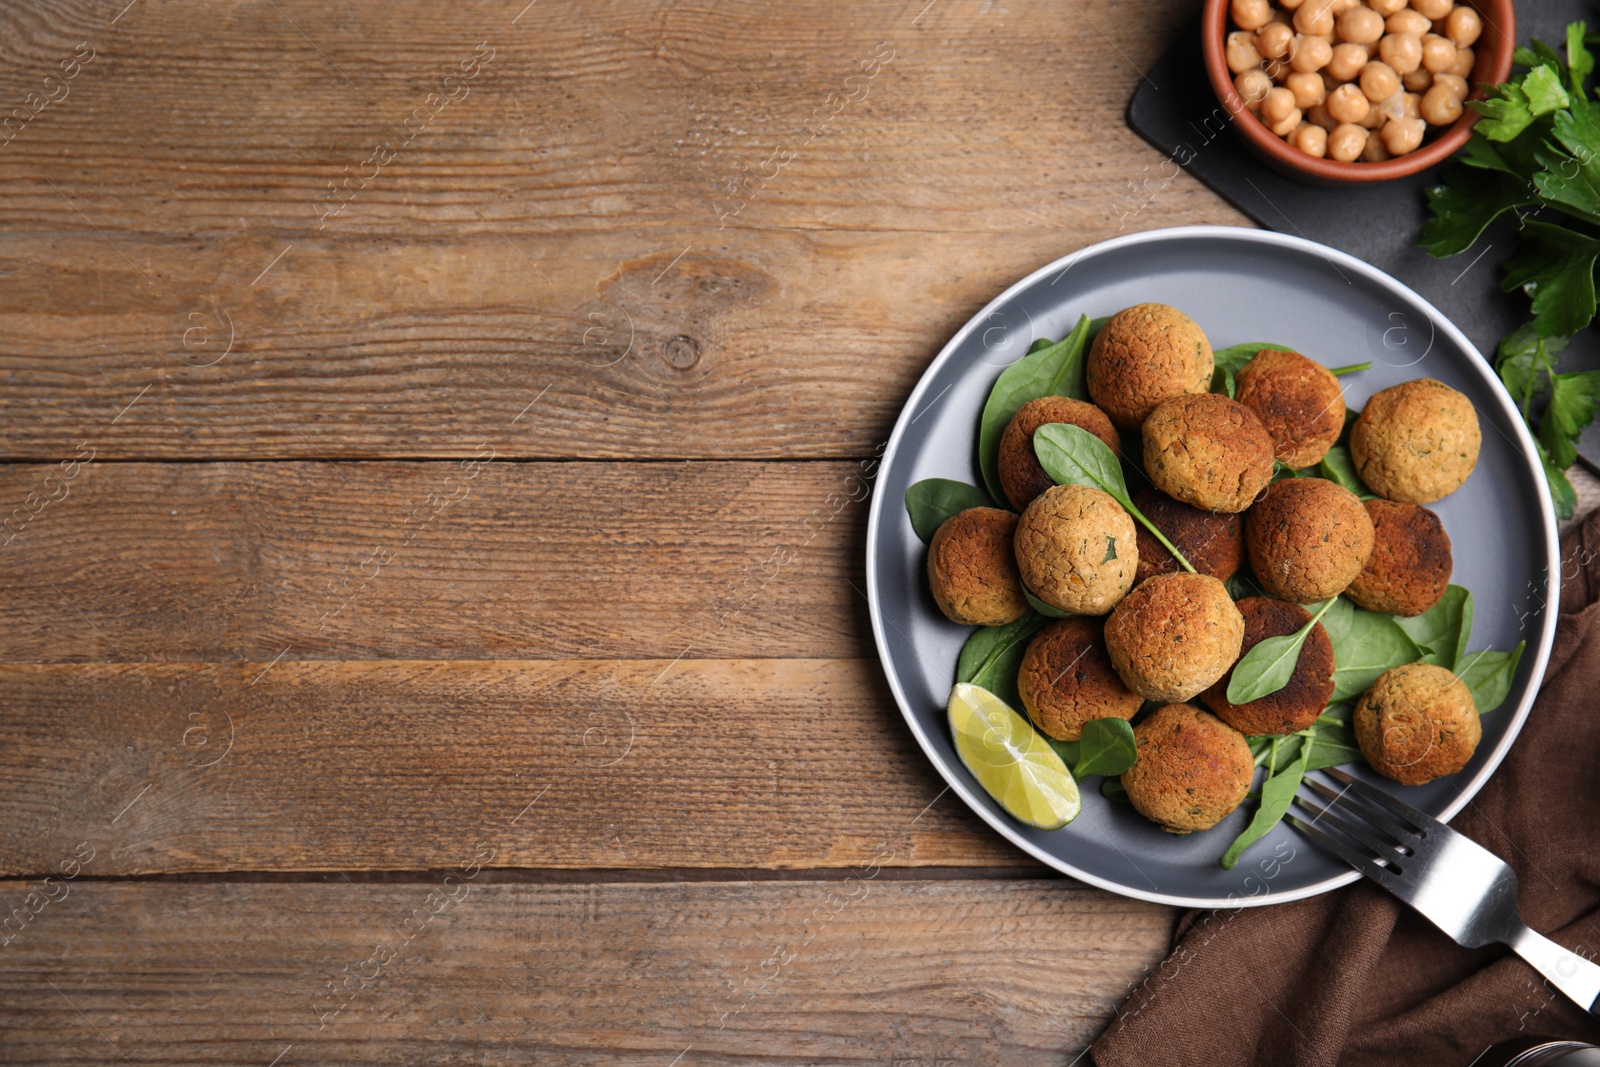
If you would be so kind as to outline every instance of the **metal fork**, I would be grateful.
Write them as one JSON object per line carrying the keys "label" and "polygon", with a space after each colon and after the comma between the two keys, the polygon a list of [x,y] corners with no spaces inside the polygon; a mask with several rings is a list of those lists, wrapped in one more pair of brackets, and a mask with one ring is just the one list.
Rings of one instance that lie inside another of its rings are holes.
{"label": "metal fork", "polygon": [[1600,967],[1526,927],[1516,907],[1517,881],[1514,871],[1497,856],[1432,817],[1339,769],[1331,768],[1325,772],[1343,786],[1339,790],[1307,777],[1305,784],[1329,801],[1323,808],[1296,794],[1294,802],[1314,816],[1309,821],[1290,814],[1291,823],[1321,846],[1341,858],[1418,911],[1463,947],[1474,948],[1496,943],[1507,945],[1567,996],[1589,1012],[1600,1014]]}

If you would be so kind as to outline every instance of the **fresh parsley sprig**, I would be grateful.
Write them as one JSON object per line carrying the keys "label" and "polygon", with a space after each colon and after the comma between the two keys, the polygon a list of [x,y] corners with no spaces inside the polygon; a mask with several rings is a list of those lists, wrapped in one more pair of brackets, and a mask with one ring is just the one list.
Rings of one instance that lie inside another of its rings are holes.
{"label": "fresh parsley sprig", "polygon": [[1431,214],[1419,237],[1430,253],[1441,258],[1467,251],[1495,219],[1511,211],[1519,217],[1520,246],[1504,264],[1503,291],[1522,290],[1531,300],[1532,320],[1501,341],[1495,367],[1533,430],[1558,514],[1568,519],[1576,508],[1576,496],[1564,472],[1575,462],[1577,437],[1600,409],[1600,371],[1558,373],[1554,358],[1573,335],[1592,324],[1598,309],[1594,270],[1600,257],[1600,107],[1586,86],[1596,63],[1587,46],[1585,22],[1567,27],[1564,56],[1540,41],[1516,50],[1515,61],[1522,72],[1503,84],[1487,87],[1487,99],[1471,104],[1483,116],[1444,182],[1426,190]]}

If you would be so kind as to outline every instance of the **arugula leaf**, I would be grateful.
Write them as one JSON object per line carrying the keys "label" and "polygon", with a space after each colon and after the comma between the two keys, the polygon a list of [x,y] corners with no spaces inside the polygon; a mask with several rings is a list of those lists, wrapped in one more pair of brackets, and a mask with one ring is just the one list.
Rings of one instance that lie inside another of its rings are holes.
{"label": "arugula leaf", "polygon": [[1539,438],[1552,464],[1563,469],[1571,466],[1577,459],[1576,442],[1583,429],[1593,421],[1596,411],[1600,406],[1600,371],[1590,371],[1550,374],[1550,399],[1539,425]]}
{"label": "arugula leaf", "polygon": [[1082,400],[1088,398],[1084,378],[1085,350],[1093,323],[1085,316],[1081,316],[1073,330],[1061,341],[1041,348],[1036,341],[1030,352],[1002,371],[992,388],[980,418],[978,447],[979,463],[985,485],[996,500],[1006,500],[999,478],[998,459],[1000,440],[1007,426],[1020,408],[1028,401],[1050,395],[1063,395]]}
{"label": "arugula leaf", "polygon": [[1105,717],[1092,720],[1085,724],[1079,746],[1080,757],[1072,771],[1074,777],[1080,780],[1090,775],[1103,775],[1108,777],[1121,774],[1133,766],[1137,758],[1136,740],[1131,725],[1121,718]]}
{"label": "arugula leaf", "polygon": [[905,503],[910,520],[917,535],[925,542],[930,542],[942,523],[959,512],[976,507],[994,507],[993,503],[985,492],[968,484],[947,479],[934,478],[921,480],[908,488],[905,495]]}
{"label": "arugula leaf", "polygon": [[[1516,254],[1506,262],[1502,290],[1509,292],[1520,288],[1531,297],[1536,327],[1541,336],[1571,336],[1590,323],[1597,311],[1594,273],[1596,259],[1600,257],[1600,240],[1551,224],[1528,220],[1524,224],[1525,240]],[[1600,193],[1596,193],[1595,208],[1600,212]]]}
{"label": "arugula leaf", "polygon": [[1299,758],[1274,774],[1269,763],[1269,776],[1262,786],[1260,803],[1248,827],[1232,842],[1220,861],[1223,869],[1232,869],[1244,851],[1271,830],[1281,821],[1302,781],[1315,746],[1315,734],[1305,738],[1300,747]]}
{"label": "arugula leaf", "polygon": [[1468,686],[1480,715],[1493,711],[1504,701],[1508,694],[1526,644],[1520,641],[1514,650],[1507,652],[1486,650],[1468,655],[1459,676]]}

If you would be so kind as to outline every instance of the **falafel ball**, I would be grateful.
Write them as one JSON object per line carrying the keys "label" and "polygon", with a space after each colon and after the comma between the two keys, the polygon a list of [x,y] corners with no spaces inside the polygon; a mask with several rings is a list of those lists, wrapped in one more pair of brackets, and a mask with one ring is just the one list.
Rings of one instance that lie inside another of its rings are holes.
{"label": "falafel ball", "polygon": [[[1207,511],[1180,502],[1155,489],[1144,489],[1133,497],[1134,505],[1185,557],[1196,570],[1225,582],[1243,565],[1244,549],[1241,518],[1238,514]],[[1181,568],[1172,553],[1141,525],[1137,529],[1138,562],[1135,585],[1156,574],[1178,572]]]}
{"label": "falafel ball", "polygon": [[1112,667],[1104,642],[1102,620],[1089,618],[1074,618],[1054,621],[1033,638],[1023,658],[1017,682],[1024,708],[1036,727],[1049,736],[1062,741],[1079,741],[1085,724],[1096,718],[1131,719],[1142,705],[1142,698],[1128,690]]}
{"label": "falafel ball", "polygon": [[1147,474],[1156,487],[1182,502],[1207,510],[1236,513],[1244,511],[1271,481],[1274,470],[1274,441],[1253,410],[1220,394],[1201,393],[1164,400],[1150,415],[1143,425],[1143,452]]}
{"label": "falafel ball", "polygon": [[1372,554],[1374,540],[1373,521],[1357,496],[1325,478],[1286,478],[1273,483],[1243,518],[1247,553],[1256,578],[1266,592],[1279,599],[1302,603],[1318,602],[1342,593],[1360,573]]}
{"label": "falafel ball", "polygon": [[1168,831],[1180,834],[1209,829],[1239,807],[1247,794],[1255,771],[1253,756],[1244,735],[1215,716],[1186,704],[1175,703],[1162,706],[1134,728],[1138,760],[1120,779],[1135,809]]}
{"label": "falafel ball", "polygon": [[1122,429],[1137,430],[1159,403],[1174,396],[1207,392],[1214,369],[1213,350],[1203,331],[1193,320],[1172,306],[1149,303],[1126,308],[1111,316],[1095,337],[1086,360],[1086,380],[1091,399]]}
{"label": "falafel ball", "polygon": [[1408,664],[1386,671],[1360,698],[1352,718],[1353,731],[1362,753],[1377,772],[1405,785],[1420,785],[1464,768],[1482,737],[1481,723],[1469,687],[1446,668],[1427,664]]}
{"label": "falafel ball", "polygon": [[1105,640],[1112,664],[1128,688],[1146,699],[1169,702],[1191,699],[1218,680],[1239,657],[1245,622],[1221,581],[1209,576],[1183,572],[1154,576],[1138,586],[1118,604],[1105,624]]}
{"label": "falafel ball", "polygon": [[930,543],[927,568],[931,591],[942,612],[952,621],[964,625],[1003,625],[1019,619],[1029,608],[1023,590],[1012,543],[1019,517],[1007,511],[979,506],[958,513],[941,524]]}
{"label": "falafel ball", "polygon": [[1367,563],[1345,592],[1361,608],[1390,615],[1411,616],[1421,615],[1440,601],[1448,587],[1453,567],[1452,543],[1436,513],[1421,506],[1376,499],[1364,502],[1375,531],[1374,547]]}
{"label": "falafel ball", "polygon": [[1120,438],[1107,415],[1093,404],[1063,396],[1047,396],[1034,399],[1023,405],[1007,426],[999,443],[998,472],[1002,487],[1011,505],[1020,512],[1039,495],[1055,484],[1039,463],[1033,447],[1033,433],[1042,426],[1053,423],[1076,425],[1090,432],[1109,446],[1114,453],[1120,451]]}
{"label": "falafel ball", "polygon": [[1325,366],[1298,353],[1263,349],[1237,372],[1236,400],[1255,411],[1275,444],[1275,458],[1298,470],[1320,462],[1342,434],[1345,412],[1342,389],[1337,379]]}
{"label": "falafel ball", "polygon": [[1359,476],[1376,494],[1399,503],[1425,504],[1437,501],[1460,487],[1475,467],[1481,444],[1481,432],[1476,411],[1467,396],[1438,381],[1424,378],[1401,383],[1372,396],[1350,429],[1350,452]]}
{"label": "falafel ball", "polygon": [[1132,517],[1108,494],[1094,487],[1073,484],[1050,487],[1030,504],[1018,522],[1015,539],[1015,559],[1027,589],[1051,607],[1080,614],[1103,615],[1121,600],[1133,583],[1137,562],[1137,545]]}
{"label": "falafel ball", "polygon": [[[1205,705],[1229,725],[1251,736],[1289,734],[1305,729],[1315,722],[1332,696],[1334,663],[1332,641],[1320,621],[1310,631],[1288,682],[1278,691],[1238,706],[1229,702],[1226,695],[1233,669],[1200,696]],[[1266,638],[1295,634],[1312,618],[1309,612],[1297,605],[1264,597],[1248,597],[1237,602],[1245,624],[1241,657]]]}

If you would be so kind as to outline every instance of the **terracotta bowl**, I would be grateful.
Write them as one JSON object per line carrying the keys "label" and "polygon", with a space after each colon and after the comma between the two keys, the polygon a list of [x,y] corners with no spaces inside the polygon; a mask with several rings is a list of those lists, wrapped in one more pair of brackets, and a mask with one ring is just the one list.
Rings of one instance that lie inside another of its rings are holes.
{"label": "terracotta bowl", "polygon": [[[1202,46],[1208,78],[1221,105],[1234,118],[1231,124],[1252,152],[1277,171],[1310,184],[1327,185],[1351,182],[1383,181],[1415,174],[1441,162],[1465,145],[1478,113],[1469,107],[1456,122],[1412,153],[1380,162],[1344,162],[1307,155],[1272,133],[1246,106],[1234,88],[1233,77],[1225,61],[1224,44],[1229,22],[1230,0],[1205,0],[1201,22]],[[1482,15],[1483,31],[1475,46],[1475,62],[1470,99],[1483,99],[1482,85],[1504,82],[1512,69],[1515,34],[1515,19],[1512,0],[1472,0],[1471,5]]]}

